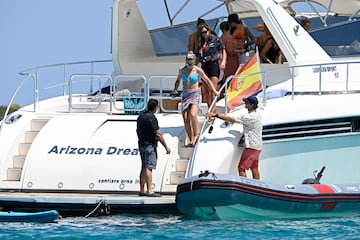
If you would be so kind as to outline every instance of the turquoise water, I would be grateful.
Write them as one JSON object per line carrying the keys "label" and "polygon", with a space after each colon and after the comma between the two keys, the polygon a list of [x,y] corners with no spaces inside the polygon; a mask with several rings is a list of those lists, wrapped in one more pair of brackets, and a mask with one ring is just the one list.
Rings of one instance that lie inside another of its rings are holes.
{"label": "turquoise water", "polygon": [[195,219],[190,219],[183,216],[173,215],[116,215],[94,218],[75,217],[63,218],[57,223],[49,223],[45,224],[33,223],[0,223],[0,239],[100,239],[104,240],[111,239],[217,239],[359,239],[360,233],[360,215],[355,215],[350,217],[326,219],[294,220],[248,221],[207,221]]}

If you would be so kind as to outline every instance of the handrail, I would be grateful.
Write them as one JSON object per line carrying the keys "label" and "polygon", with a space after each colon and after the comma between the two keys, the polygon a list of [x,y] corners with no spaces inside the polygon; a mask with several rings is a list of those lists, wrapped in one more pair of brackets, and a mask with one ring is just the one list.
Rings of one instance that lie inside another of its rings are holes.
{"label": "handrail", "polygon": [[295,58],[298,54],[298,53],[293,45],[284,31],[281,27],[281,25],[278,21],[270,7],[269,9],[268,7],[267,11],[269,18],[275,23],[274,26],[275,28],[276,26],[277,30],[282,36],[285,41],[284,41]]}
{"label": "handrail", "polygon": [[[41,70],[58,67],[63,67],[63,84],[60,85],[63,86],[63,96],[67,95],[66,94],[66,89],[67,83],[66,85],[67,75],[67,69],[72,66],[79,65],[83,65],[90,64],[91,72],[92,75],[93,73],[94,64],[99,63],[110,63],[113,61],[111,60],[95,60],[93,61],[87,61],[71,62],[52,64],[39,66],[24,70],[19,73],[21,75],[26,75],[30,73],[31,73],[35,74],[35,78],[37,79],[39,78],[38,74],[39,70]],[[34,103],[39,101],[39,99],[37,95],[37,98]],[[91,87],[90,91],[91,89],[92,91],[92,85]]]}
{"label": "handrail", "polygon": [[160,109],[164,112],[179,112],[179,110],[169,110],[164,108],[163,106],[163,102],[162,100],[170,99],[173,100],[181,100],[181,97],[171,97],[163,96],[164,92],[164,81],[167,79],[171,78],[176,79],[177,75],[151,75],[148,79],[147,91],[150,97],[150,90],[151,86],[150,85],[152,81],[156,81],[153,79],[157,79],[160,78],[160,82],[159,97],[160,98],[159,105]]}
{"label": "handrail", "polygon": [[[36,79],[34,75],[35,74],[22,74],[27,76],[21,81],[21,82],[16,89],[12,97],[11,98],[9,103],[5,112],[2,120],[0,126],[0,136],[2,131],[4,122],[5,122],[10,109],[17,94],[21,88],[22,86],[27,80],[30,76],[34,81],[34,85],[36,86]],[[34,96],[34,106],[33,104],[34,112],[36,109],[36,104],[35,102],[36,96]],[[35,88],[36,90],[36,87]]]}
{"label": "handrail", "polygon": [[116,99],[113,97],[114,93],[114,89],[116,89],[116,85],[117,79],[122,78],[134,78],[138,80],[140,79],[143,80],[142,87],[140,88],[145,90],[143,94],[139,92],[134,92],[131,94],[136,94],[139,96],[121,96],[120,98],[124,99],[125,98],[133,99],[135,98],[139,99],[143,99],[143,104],[142,108],[130,109],[126,109],[126,111],[132,112],[137,113],[135,112],[140,112],[145,110],[147,106],[146,106],[148,94],[146,87],[148,83],[148,81],[144,75],[137,75],[133,74],[135,75],[118,75],[113,79],[110,90],[110,97],[111,105],[113,105],[115,109],[120,110],[125,110],[125,101],[124,104],[124,109],[119,109],[116,105]]}
{"label": "handrail", "polygon": [[[111,86],[113,81],[111,76],[107,74],[72,74],[70,77],[68,85],[69,85],[69,103],[68,110],[70,113],[72,109],[81,109],[83,108],[78,108],[73,106],[73,92],[72,94],[73,88],[73,83],[75,78],[84,77],[90,77],[93,82],[93,78],[96,78],[98,81],[98,89],[101,89],[102,83],[102,79],[109,80],[110,80],[111,84]],[[98,108],[101,104],[101,98],[99,98],[98,103],[99,104],[91,109],[95,109]],[[113,94],[112,93],[112,89],[110,89],[110,101],[113,102],[112,99]],[[112,104],[110,104],[110,115],[112,112]],[[91,81],[91,85],[92,85],[92,83]]]}
{"label": "handrail", "polygon": [[92,61],[86,61],[72,62],[64,63],[52,64],[39,66],[31,68],[24,70],[19,73],[21,75],[25,75],[29,73],[29,72],[36,71],[36,70],[48,68],[62,66],[67,66],[83,64],[99,63],[112,62],[112,60],[96,60]]}

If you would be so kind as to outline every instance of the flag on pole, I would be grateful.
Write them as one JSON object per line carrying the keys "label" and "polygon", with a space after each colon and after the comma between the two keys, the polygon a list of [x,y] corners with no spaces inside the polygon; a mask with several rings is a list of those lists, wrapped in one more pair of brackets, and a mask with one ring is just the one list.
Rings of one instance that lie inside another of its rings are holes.
{"label": "flag on pole", "polygon": [[227,104],[230,110],[232,110],[243,102],[243,98],[246,98],[262,90],[261,74],[253,74],[260,71],[260,66],[259,62],[258,53],[255,53],[243,66],[239,67],[234,75],[236,75],[231,81],[228,88],[227,93]]}

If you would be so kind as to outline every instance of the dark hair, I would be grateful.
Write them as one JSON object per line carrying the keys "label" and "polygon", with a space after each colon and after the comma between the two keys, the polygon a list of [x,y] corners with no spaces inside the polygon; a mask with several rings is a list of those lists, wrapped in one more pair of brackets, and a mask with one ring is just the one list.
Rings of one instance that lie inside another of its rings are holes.
{"label": "dark hair", "polygon": [[149,99],[147,107],[148,111],[151,112],[155,110],[158,105],[158,100],[156,99]]}
{"label": "dark hair", "polygon": [[197,21],[197,26],[198,26],[203,23],[204,24],[206,24],[205,20],[201,18],[198,18]]}
{"label": "dark hair", "polygon": [[236,13],[232,13],[234,14],[230,14],[228,17],[228,21],[229,23],[233,22],[238,24],[242,24],[242,19],[241,21]]}
{"label": "dark hair", "polygon": [[220,24],[220,28],[223,33],[226,31],[229,31],[230,29],[230,23],[226,21],[225,21]]}
{"label": "dark hair", "polygon": [[300,25],[303,26],[308,23],[312,24],[311,23],[310,20],[306,18],[304,18],[300,21]]}

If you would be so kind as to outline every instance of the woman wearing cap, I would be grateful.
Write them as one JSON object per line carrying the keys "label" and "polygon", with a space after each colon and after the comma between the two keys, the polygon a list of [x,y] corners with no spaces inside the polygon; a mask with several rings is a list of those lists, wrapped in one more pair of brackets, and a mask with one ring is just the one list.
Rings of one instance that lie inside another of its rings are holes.
{"label": "woman wearing cap", "polygon": [[262,118],[260,112],[257,111],[258,105],[258,101],[255,96],[251,96],[243,99],[245,106],[248,110],[248,113],[237,117],[233,117],[223,114],[207,113],[207,116],[211,118],[216,117],[228,122],[239,123],[243,124],[244,130],[245,145],[238,166],[238,171],[240,176],[246,177],[246,170],[250,169],[252,173],[252,177],[255,179],[260,179],[260,174],[258,169],[258,165],[259,157],[262,147]]}
{"label": "woman wearing cap", "polygon": [[239,57],[240,63],[244,63],[247,61],[247,57],[245,53],[249,46],[255,43],[255,38],[254,36],[247,27],[243,25],[241,20],[239,19],[237,14],[233,13],[235,14],[230,14],[228,17],[228,21],[231,25],[231,28],[230,33],[234,38],[237,42],[237,46],[240,52]]}
{"label": "woman wearing cap", "polygon": [[[212,33],[208,25],[204,24],[201,24],[198,29],[198,33],[200,37],[198,56],[201,63],[201,67],[204,71],[206,75],[210,78],[212,84],[216,89],[219,80],[220,70],[224,70],[226,65],[226,53],[224,45],[220,39],[217,35]],[[214,99],[214,94],[209,90],[208,85],[204,85],[201,90],[204,100],[210,108],[212,102]],[[211,110],[215,112],[215,108]],[[220,56],[222,57],[220,61]]]}
{"label": "woman wearing cap", "polygon": [[195,65],[196,56],[191,52],[189,52],[186,57],[186,65],[180,68],[172,95],[177,95],[177,90],[180,84],[181,80],[183,85],[182,98],[182,114],[184,122],[186,132],[190,141],[191,142],[185,146],[194,147],[196,143],[199,131],[198,128],[198,119],[197,117],[201,102],[201,92],[199,86],[199,79],[202,78],[211,90],[217,97],[219,94],[209,78],[204,72],[203,70]]}

